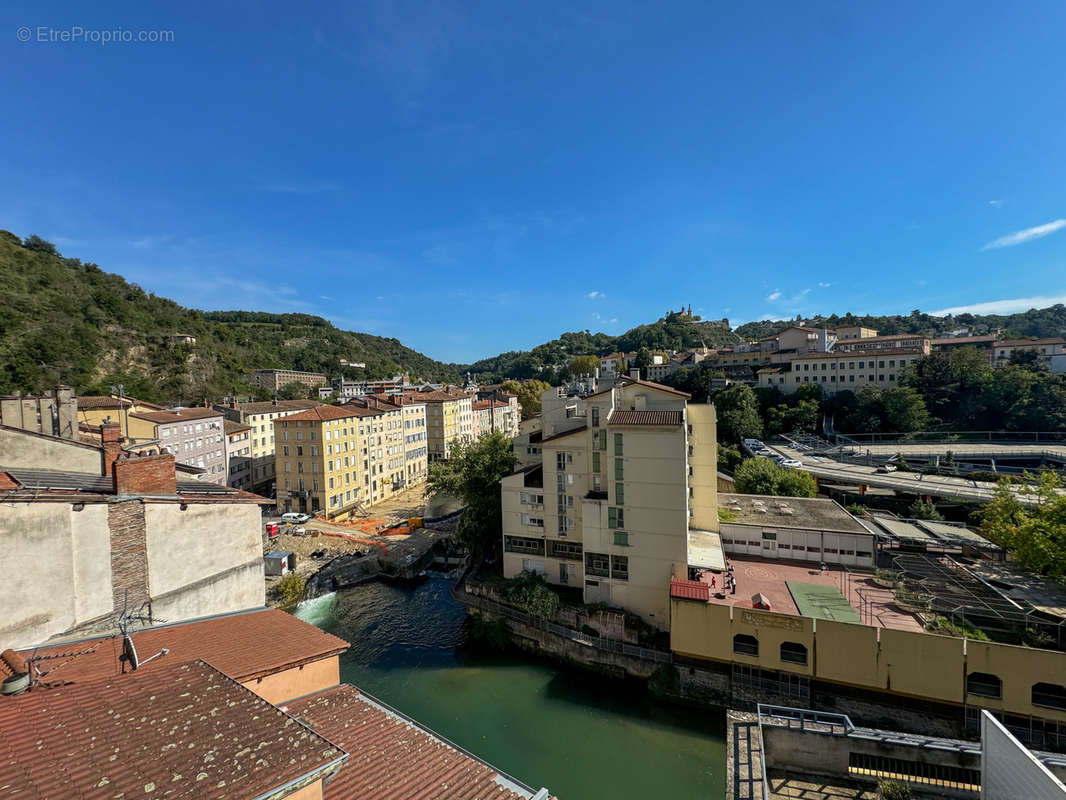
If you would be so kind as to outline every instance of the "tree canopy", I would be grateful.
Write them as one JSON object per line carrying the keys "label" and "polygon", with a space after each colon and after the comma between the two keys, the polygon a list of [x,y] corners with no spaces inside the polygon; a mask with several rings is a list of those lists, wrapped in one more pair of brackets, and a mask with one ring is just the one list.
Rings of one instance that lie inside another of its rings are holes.
{"label": "tree canopy", "polygon": [[477,555],[495,555],[500,550],[502,533],[500,480],[514,471],[517,461],[510,438],[498,431],[484,434],[474,441],[454,444],[449,460],[430,464],[427,485],[428,495],[459,498],[465,509],[456,525],[455,537]]}
{"label": "tree canopy", "polygon": [[752,494],[803,497],[816,497],[818,488],[812,476],[804,471],[784,468],[765,458],[751,458],[745,460],[737,467],[734,477],[736,491],[743,494]]}
{"label": "tree canopy", "polygon": [[998,484],[993,500],[976,514],[980,519],[980,533],[991,541],[1012,552],[1020,565],[1029,570],[1066,583],[1066,497],[1058,492],[1063,486],[1061,479],[1049,469],[1040,474],[1037,485],[1030,490],[1037,501],[1035,507],[1027,508],[1017,499],[1010,483],[1004,480]]}
{"label": "tree canopy", "polygon": [[530,380],[522,382],[512,380],[504,382],[501,386],[505,390],[517,396],[521,411],[522,420],[535,416],[541,412],[541,394],[551,388],[551,384],[538,380]]}
{"label": "tree canopy", "polygon": [[754,390],[746,384],[738,384],[715,393],[712,398],[716,409],[718,424],[718,439],[736,444],[745,438],[757,438],[762,435],[763,427],[759,412],[759,407]]}

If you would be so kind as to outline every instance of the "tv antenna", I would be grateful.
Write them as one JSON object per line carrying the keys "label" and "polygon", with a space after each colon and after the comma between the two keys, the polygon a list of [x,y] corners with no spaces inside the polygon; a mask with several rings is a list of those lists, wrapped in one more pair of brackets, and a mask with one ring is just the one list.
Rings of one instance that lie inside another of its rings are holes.
{"label": "tv antenna", "polygon": [[[135,671],[141,666],[170,652],[168,648],[164,648],[147,658],[140,658],[129,630],[132,623],[139,623],[145,625],[166,621],[152,617],[149,601],[145,601],[137,611],[130,610],[124,601],[124,609],[118,620],[118,625],[122,638],[122,652],[119,658],[122,674],[125,674],[127,665],[129,665],[131,671]],[[128,589],[125,596],[128,600]]]}

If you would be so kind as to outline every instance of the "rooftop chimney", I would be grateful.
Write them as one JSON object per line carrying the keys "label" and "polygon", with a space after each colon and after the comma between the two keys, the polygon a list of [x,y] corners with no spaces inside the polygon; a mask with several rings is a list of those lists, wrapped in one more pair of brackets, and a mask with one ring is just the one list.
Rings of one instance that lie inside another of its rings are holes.
{"label": "rooftop chimney", "polygon": [[115,495],[176,495],[176,482],[175,457],[167,452],[151,456],[143,455],[125,454],[113,463],[113,480]]}
{"label": "rooftop chimney", "polygon": [[100,426],[103,455],[103,476],[112,475],[112,466],[122,453],[120,424],[107,422]]}

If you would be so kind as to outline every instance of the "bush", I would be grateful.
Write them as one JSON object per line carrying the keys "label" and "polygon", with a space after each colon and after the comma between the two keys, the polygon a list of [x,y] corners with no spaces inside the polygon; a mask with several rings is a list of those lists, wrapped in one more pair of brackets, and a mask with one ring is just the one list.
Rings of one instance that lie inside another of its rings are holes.
{"label": "bush", "polygon": [[297,604],[302,598],[305,590],[306,582],[303,576],[295,572],[289,572],[280,579],[276,585],[276,589],[284,605],[289,606]]}
{"label": "bush", "polygon": [[925,627],[928,632],[980,641],[988,641],[989,637],[982,631],[974,627],[954,622],[944,617],[938,616],[926,623]]}
{"label": "bush", "polygon": [[906,784],[893,781],[881,781],[878,785],[878,796],[879,800],[910,800],[913,796],[912,788]]}
{"label": "bush", "polygon": [[867,507],[861,504],[854,503],[844,507],[851,514],[855,516],[864,516],[867,510]]}
{"label": "bush", "polygon": [[471,619],[470,631],[471,641],[477,644],[488,646],[493,649],[502,650],[509,647],[511,631],[506,621],[487,619],[479,614],[474,614]]}
{"label": "bush", "polygon": [[813,476],[804,471],[784,468],[765,458],[752,458],[744,461],[737,469],[735,475],[735,485],[737,493],[802,497],[816,497],[817,489]]}
{"label": "bush", "polygon": [[918,499],[909,507],[908,512],[910,518],[919,520],[934,521],[941,521],[945,518],[939,512],[933,502],[928,502]]}
{"label": "bush", "polygon": [[719,507],[717,511],[718,518],[720,522],[729,522],[734,521],[737,517],[736,512],[729,509]]}
{"label": "bush", "polygon": [[554,592],[550,590],[544,577],[537,573],[524,571],[509,581],[505,591],[505,595],[510,603],[524,610],[532,616],[543,619],[551,619],[559,608],[560,601],[559,596]]}

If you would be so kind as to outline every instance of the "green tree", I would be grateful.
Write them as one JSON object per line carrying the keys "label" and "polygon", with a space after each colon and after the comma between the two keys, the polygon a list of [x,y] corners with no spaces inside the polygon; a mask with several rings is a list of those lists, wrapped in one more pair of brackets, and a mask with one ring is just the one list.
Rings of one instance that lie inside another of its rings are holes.
{"label": "green tree", "polygon": [[913,432],[925,430],[928,426],[929,416],[924,400],[917,390],[910,387],[902,386],[883,390],[879,395],[883,411],[883,430],[893,432]]}
{"label": "green tree", "polygon": [[510,602],[526,611],[531,615],[543,619],[551,619],[555,614],[560,604],[559,596],[549,588],[545,578],[537,572],[523,571],[509,581],[504,594]]}
{"label": "green tree", "polygon": [[543,381],[535,380],[529,380],[521,382],[512,380],[504,382],[501,386],[504,390],[516,395],[521,409],[522,419],[527,419],[541,413],[541,394],[551,388],[551,385]]}
{"label": "green tree", "polygon": [[762,458],[751,458],[743,461],[736,470],[734,477],[737,493],[802,497],[815,497],[817,493],[817,486],[812,476],[808,472],[780,467],[768,459]]}
{"label": "green tree", "polygon": [[481,435],[476,441],[454,444],[449,461],[431,463],[427,483],[427,493],[433,497],[441,496],[459,498],[465,509],[456,524],[455,537],[477,555],[492,555],[499,552],[501,544],[501,508],[500,479],[513,473],[517,461],[510,439],[500,431]]}
{"label": "green tree", "polygon": [[311,396],[311,392],[314,391],[317,398],[317,390],[315,390],[305,384],[298,382],[292,382],[282,386],[277,393],[278,399],[286,400],[307,399]]}
{"label": "green tree", "polygon": [[936,521],[941,521],[944,519],[933,502],[927,502],[918,497],[908,510],[908,514],[910,518],[919,520]]}
{"label": "green tree", "polygon": [[571,377],[586,375],[594,375],[600,366],[600,360],[597,356],[591,355],[579,355],[570,359],[567,366],[568,372]]}
{"label": "green tree", "polygon": [[647,379],[647,371],[653,360],[651,350],[647,347],[641,347],[636,355],[635,365],[639,370],[639,374],[642,379]]}
{"label": "green tree", "polygon": [[1041,473],[1037,485],[1028,492],[1035,502],[1031,508],[1024,507],[1005,480],[998,485],[993,500],[978,513],[981,519],[980,532],[987,538],[1013,552],[1018,563],[1028,570],[1060,580],[1066,580],[1066,495],[1061,494],[1062,481],[1054,472],[1047,470]]}
{"label": "green tree", "polygon": [[755,393],[748,384],[737,384],[714,394],[713,400],[717,414],[719,439],[731,443],[738,443],[745,438],[756,438],[762,435],[763,426]]}

